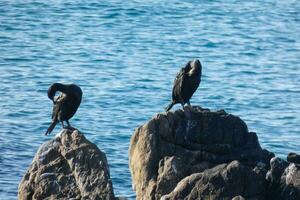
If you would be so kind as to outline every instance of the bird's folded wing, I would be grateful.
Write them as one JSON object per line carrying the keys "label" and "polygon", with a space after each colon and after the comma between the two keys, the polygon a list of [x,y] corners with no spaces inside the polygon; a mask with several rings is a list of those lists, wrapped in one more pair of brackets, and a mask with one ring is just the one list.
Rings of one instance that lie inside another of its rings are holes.
{"label": "bird's folded wing", "polygon": [[178,73],[176,76],[175,81],[174,79],[173,94],[173,99],[175,94],[175,96],[176,96],[180,95],[181,97],[181,92],[183,83],[185,78],[185,68],[182,68]]}

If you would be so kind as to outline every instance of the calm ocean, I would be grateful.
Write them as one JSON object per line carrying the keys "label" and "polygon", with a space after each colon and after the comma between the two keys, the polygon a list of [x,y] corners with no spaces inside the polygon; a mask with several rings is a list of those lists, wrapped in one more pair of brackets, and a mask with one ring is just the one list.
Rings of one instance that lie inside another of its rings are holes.
{"label": "calm ocean", "polygon": [[[35,0],[0,0],[0,175],[0,200],[16,199],[18,185],[39,146],[61,130],[58,125],[51,136],[43,136],[50,122],[52,104],[45,93],[52,82],[73,83],[80,85],[84,92],[82,105],[70,123],[86,134],[88,139],[97,144],[100,149],[106,152],[116,195],[134,199],[135,195],[131,188],[131,180],[128,164],[128,149],[130,138],[135,128],[144,123],[157,113],[162,112],[170,99],[173,80],[180,67],[192,58],[199,58],[203,66],[203,75],[200,87],[191,100],[192,105],[198,105],[215,110],[222,109],[239,116],[248,124],[249,130],[257,132],[261,145],[283,158],[289,151],[300,152],[300,2],[296,0],[288,1],[273,0],[241,1],[237,0],[199,1],[137,1],[105,1],[51,0],[47,1]],[[177,105],[174,109],[181,107]]]}

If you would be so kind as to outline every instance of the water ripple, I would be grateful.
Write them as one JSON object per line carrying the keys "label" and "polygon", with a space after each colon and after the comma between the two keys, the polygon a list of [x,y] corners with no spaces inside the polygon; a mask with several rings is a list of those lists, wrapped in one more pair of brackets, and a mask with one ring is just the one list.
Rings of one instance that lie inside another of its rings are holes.
{"label": "water ripple", "polygon": [[[119,0],[107,1],[60,1],[56,0],[44,1],[4,1],[0,2],[0,106],[1,110],[0,115],[0,199],[16,199],[18,182],[26,170],[39,146],[50,138],[43,135],[50,121],[51,103],[47,98],[46,93],[48,86],[54,82],[76,83],[82,87],[84,94],[82,105],[71,123],[85,133],[86,137],[96,143],[107,155],[116,194],[133,200],[135,196],[131,188],[131,180],[128,165],[128,145],[134,129],[162,110],[169,102],[173,80],[179,68],[189,59],[200,58],[203,65],[203,78],[200,88],[191,100],[192,104],[196,104],[213,109],[223,108],[239,116],[246,121],[251,131],[257,131],[259,139],[264,147],[283,157],[292,150],[299,153],[300,143],[299,125],[300,119],[299,61],[300,49],[300,4],[296,1],[200,1],[150,1],[133,0],[125,3]],[[60,127],[56,126],[54,133],[59,131]]]}

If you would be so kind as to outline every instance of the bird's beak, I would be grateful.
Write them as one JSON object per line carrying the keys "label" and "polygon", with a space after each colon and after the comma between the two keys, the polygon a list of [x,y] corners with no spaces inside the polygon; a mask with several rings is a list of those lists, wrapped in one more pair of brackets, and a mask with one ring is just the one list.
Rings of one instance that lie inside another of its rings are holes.
{"label": "bird's beak", "polygon": [[196,60],[191,61],[191,66],[190,64],[191,68],[188,74],[191,75],[195,73],[196,73],[199,68],[200,64],[200,61],[196,59]]}
{"label": "bird's beak", "polygon": [[197,59],[196,59],[192,62],[194,62],[194,65],[199,66],[200,66],[200,61]]}

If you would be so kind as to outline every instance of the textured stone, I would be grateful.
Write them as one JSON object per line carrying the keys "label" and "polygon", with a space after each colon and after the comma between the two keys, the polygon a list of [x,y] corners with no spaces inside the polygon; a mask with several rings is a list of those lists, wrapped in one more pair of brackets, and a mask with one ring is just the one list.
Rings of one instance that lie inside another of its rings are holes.
{"label": "textured stone", "polygon": [[59,136],[45,143],[40,147],[24,177],[23,177],[19,186],[18,198],[23,200],[36,199],[108,199],[106,200],[115,199],[111,182],[107,160],[105,154],[98,149],[96,145],[88,141],[79,131],[63,130]]}
{"label": "textured stone", "polygon": [[296,200],[300,199],[300,166],[297,164],[293,163],[289,163],[279,158],[275,157],[276,158],[272,158],[270,164],[271,168],[270,169],[267,173],[266,178],[268,182],[267,197],[266,199],[283,200]]}
{"label": "textured stone", "polygon": [[237,196],[231,199],[234,200],[245,200],[245,198],[243,198],[243,197],[239,195],[240,196]]}
{"label": "textured stone", "polygon": [[292,163],[299,164],[300,164],[300,155],[295,153],[291,153],[293,152],[289,153],[287,157],[287,161]]}
{"label": "textured stone", "polygon": [[[189,182],[183,180],[194,181],[200,183],[195,180],[206,171],[225,163],[228,164],[236,160],[239,164],[236,171],[240,170],[246,174],[259,174],[259,177],[264,177],[266,172],[269,167],[269,161],[275,155],[261,148],[255,133],[249,132],[245,122],[238,117],[227,113],[223,110],[215,112],[197,107],[185,107],[184,111],[180,110],[159,114],[142,126],[137,129],[131,139],[129,154],[129,162],[134,188],[138,199],[160,199],[161,197],[173,192],[175,188],[184,188],[181,195],[185,197],[201,193],[190,193],[195,191]],[[231,199],[241,194],[232,192],[232,195],[227,197]],[[218,197],[217,191],[213,190],[212,196]],[[256,191],[258,197],[264,191]],[[250,195],[256,196],[250,192],[245,198]],[[185,194],[188,190],[190,194]],[[225,180],[224,184],[228,184]]]}
{"label": "textured stone", "polygon": [[238,198],[235,196],[241,195],[249,199],[264,199],[264,190],[266,182],[263,175],[258,173],[250,167],[244,165],[237,161],[233,161],[228,164],[222,164],[210,169],[205,170],[204,172],[193,174],[187,177],[178,183],[177,187],[169,194],[162,197],[162,199],[166,200],[189,199],[217,199],[230,200],[233,198]]}

